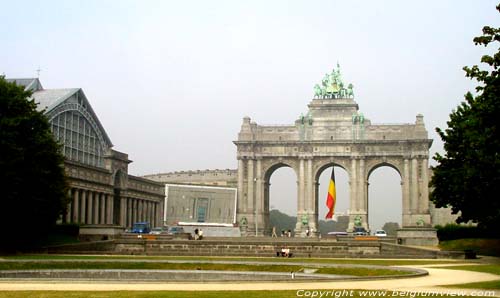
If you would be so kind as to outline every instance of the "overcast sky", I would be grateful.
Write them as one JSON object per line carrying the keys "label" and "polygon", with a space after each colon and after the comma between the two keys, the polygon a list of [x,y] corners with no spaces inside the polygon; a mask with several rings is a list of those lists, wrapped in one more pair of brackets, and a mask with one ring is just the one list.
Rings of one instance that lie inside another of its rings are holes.
{"label": "overcast sky", "polygon": [[[443,149],[434,127],[445,127],[449,112],[462,101],[464,92],[474,89],[475,83],[464,77],[463,66],[477,64],[485,50],[473,45],[472,38],[480,34],[484,25],[499,26],[499,15],[494,8],[497,1],[211,1],[0,1],[0,72],[11,78],[36,76],[36,68],[41,67],[40,79],[45,88],[82,87],[117,150],[128,153],[132,162],[129,172],[136,175],[183,170],[237,168],[236,149],[232,141],[236,139],[243,117],[248,115],[259,124],[291,124],[306,108],[313,95],[312,87],[339,61],[344,80],[355,85],[355,98],[362,113],[374,123],[414,123],[416,114],[422,113],[430,138],[434,139],[431,154]],[[401,221],[401,192],[399,175],[393,169],[381,168],[370,177],[370,209],[373,228],[377,228],[387,221]],[[280,169],[272,177],[272,205],[288,214],[296,211],[295,175],[290,169]],[[347,175],[338,168],[339,212],[348,209]],[[321,181],[328,180],[329,171],[324,171]],[[325,214],[322,201],[321,218]]]}

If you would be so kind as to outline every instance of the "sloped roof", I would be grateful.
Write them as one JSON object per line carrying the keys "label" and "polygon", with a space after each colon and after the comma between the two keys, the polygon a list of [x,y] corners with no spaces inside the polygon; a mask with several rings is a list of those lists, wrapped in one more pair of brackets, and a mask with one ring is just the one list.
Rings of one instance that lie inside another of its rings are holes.
{"label": "sloped roof", "polygon": [[79,88],[71,88],[69,89],[47,89],[34,92],[32,96],[36,103],[38,103],[37,110],[41,111],[42,110],[47,109],[46,112],[48,112],[54,108],[79,90]]}
{"label": "sloped roof", "polygon": [[43,88],[38,78],[15,78],[11,79],[6,79],[7,82],[14,82],[19,86],[24,86],[25,90],[29,90],[34,91],[43,90]]}
{"label": "sloped roof", "polygon": [[102,125],[81,88],[51,89],[43,89],[43,88],[38,78],[28,78],[24,79],[5,79],[9,82],[14,82],[18,85],[26,87],[24,89],[33,91],[32,97],[38,105],[37,106],[37,111],[43,111],[46,116],[53,110],[75,94],[78,93],[78,98],[83,98],[86,112],[92,117],[101,132],[104,139],[111,148],[113,145],[103,126]]}

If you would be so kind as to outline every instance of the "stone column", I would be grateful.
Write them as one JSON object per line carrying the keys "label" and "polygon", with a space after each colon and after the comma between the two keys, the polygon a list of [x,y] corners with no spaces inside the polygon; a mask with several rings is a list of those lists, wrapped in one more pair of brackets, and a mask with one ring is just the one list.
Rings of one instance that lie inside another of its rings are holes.
{"label": "stone column", "polygon": [[122,197],[120,197],[120,226],[126,228],[126,198]]}
{"label": "stone column", "polygon": [[264,218],[264,211],[265,207],[264,205],[265,201],[263,193],[264,189],[263,181],[262,176],[262,158],[257,156],[256,165],[256,177],[255,202],[255,206],[256,210],[255,213],[256,217],[255,219],[257,222],[257,226],[260,230],[258,231],[259,235],[265,235],[268,233],[266,224]]}
{"label": "stone column", "polygon": [[94,199],[93,206],[94,204],[93,214],[93,224],[99,224],[99,210],[100,204],[99,206],[100,200],[99,194],[98,192],[94,192]]}
{"label": "stone column", "polygon": [[151,210],[151,222],[156,224],[154,225],[157,226],[155,220],[156,218],[155,213],[156,215],[155,210],[155,205],[156,205],[154,201],[152,201],[150,202]]}
{"label": "stone column", "polygon": [[106,208],[105,199],[105,195],[104,193],[100,193],[99,195],[100,199],[100,218],[99,223],[102,224],[106,224],[105,215]]}
{"label": "stone column", "polygon": [[248,186],[247,195],[247,211],[255,210],[254,209],[254,163],[252,159],[247,160],[248,170],[247,177],[248,183],[247,181]]}
{"label": "stone column", "polygon": [[80,200],[79,197],[80,190],[78,189],[73,189],[73,204],[72,221],[73,223],[77,223],[80,222],[79,211]]}
{"label": "stone column", "polygon": [[148,201],[148,214],[149,222],[150,222],[153,227],[154,225],[153,208],[153,205],[151,201]]}
{"label": "stone column", "polygon": [[132,200],[130,198],[126,198],[127,200],[127,227],[132,227],[133,222],[132,213],[133,208],[132,207]]}
{"label": "stone column", "polygon": [[138,200],[134,198],[133,201],[133,209],[134,223],[140,221],[139,214],[139,204]]}
{"label": "stone column", "polygon": [[244,200],[244,162],[240,157],[238,160],[238,191],[238,212],[246,213],[247,209],[247,205],[245,201]]}
{"label": "stone column", "polygon": [[80,210],[80,223],[82,224],[86,224],[86,206],[87,202],[86,199],[87,195],[86,190],[81,190]]}
{"label": "stone column", "polygon": [[133,198],[133,223],[138,222],[140,221],[139,214],[139,203],[137,199],[135,198]]}
{"label": "stone column", "polygon": [[107,197],[107,224],[114,224],[113,213],[113,209],[114,201],[113,203],[114,197],[114,196],[110,194],[108,194]]}
{"label": "stone column", "polygon": [[143,202],[144,202],[143,200],[139,199],[138,202],[138,221],[144,221],[144,214],[143,210],[144,206]]}
{"label": "stone column", "polygon": [[146,217],[145,219],[146,213],[146,201],[144,200],[140,200],[140,206],[141,206],[140,210],[141,216],[140,214],[141,220],[142,221],[146,221]]}
{"label": "stone column", "polygon": [[358,204],[357,191],[358,182],[357,175],[357,164],[356,166],[357,161],[354,157],[351,160],[351,167],[350,188],[350,202],[349,213],[354,213],[358,210],[359,210]]}
{"label": "stone column", "polygon": [[317,212],[316,208],[315,207],[315,201],[313,197],[313,180],[314,180],[312,168],[312,159],[308,158],[310,159],[307,159],[307,184],[305,197],[308,202],[309,207],[307,208],[310,210],[310,214],[316,214]]}
{"label": "stone column", "polygon": [[93,193],[92,191],[88,191],[87,194],[87,209],[86,224],[92,224],[93,222],[92,218],[93,216]]}
{"label": "stone column", "polygon": [[365,159],[363,158],[361,159],[360,160],[360,171],[359,175],[360,185],[360,198],[361,208],[362,226],[369,230],[369,226],[368,217],[369,217],[368,210],[368,183],[365,164]]}
{"label": "stone column", "polygon": [[315,178],[313,170],[313,160],[311,156],[307,161],[307,192],[306,196],[309,202],[311,212],[308,218],[308,225],[314,235],[319,232],[318,215],[318,202],[315,195],[314,190]]}
{"label": "stone column", "polygon": [[159,224],[163,226],[165,224],[166,224],[165,211],[165,200],[166,199],[162,198],[159,203],[157,209],[157,215],[159,219]]}
{"label": "stone column", "polygon": [[297,190],[298,192],[297,198],[298,198],[297,210],[298,208],[298,217],[299,217],[306,212],[307,207],[305,203],[304,192],[304,161],[301,157],[299,160],[299,169],[297,185],[298,184]]}
{"label": "stone column", "polygon": [[418,163],[417,158],[414,157],[412,160],[411,171],[411,209],[412,213],[418,213],[418,205],[419,201],[418,192]]}
{"label": "stone column", "polygon": [[136,207],[136,221],[138,222],[142,221],[141,216],[141,201],[139,199],[135,199]]}
{"label": "stone column", "polygon": [[151,222],[149,223],[154,224],[152,223],[151,208],[151,202],[149,201],[147,201],[147,218],[146,218],[148,222]]}
{"label": "stone column", "polygon": [[297,180],[298,185],[297,189],[298,193],[297,198],[298,196],[298,202],[297,206],[298,206],[296,223],[295,232],[296,235],[302,233],[302,216],[309,214],[309,205],[306,200],[305,193],[305,163],[303,157],[299,157],[299,165],[298,182]]}
{"label": "stone column", "polygon": [[68,191],[68,197],[71,198],[68,203],[66,209],[66,213],[64,218],[64,222],[66,223],[70,223],[71,221],[72,203],[72,192],[70,188]]}
{"label": "stone column", "polygon": [[367,208],[367,184],[365,172],[365,159],[360,159],[360,164],[359,169],[360,167],[359,180],[360,184],[359,185],[359,194],[360,200],[359,198],[360,208],[359,208],[362,212],[366,212]]}
{"label": "stone column", "polygon": [[422,174],[421,192],[420,205],[420,212],[423,213],[429,213],[429,189],[428,168],[428,160],[427,158],[423,158],[421,162]]}
{"label": "stone column", "polygon": [[162,226],[161,222],[160,224],[158,218],[157,206],[158,208],[158,203],[154,202],[153,205],[153,211],[152,209],[153,215],[153,221],[155,226]]}
{"label": "stone column", "polygon": [[410,224],[411,205],[410,188],[410,168],[409,159],[405,157],[403,165],[403,174],[402,181],[403,179],[402,185],[403,183],[402,192],[403,200],[402,204],[403,214],[403,218],[402,227],[409,226]]}

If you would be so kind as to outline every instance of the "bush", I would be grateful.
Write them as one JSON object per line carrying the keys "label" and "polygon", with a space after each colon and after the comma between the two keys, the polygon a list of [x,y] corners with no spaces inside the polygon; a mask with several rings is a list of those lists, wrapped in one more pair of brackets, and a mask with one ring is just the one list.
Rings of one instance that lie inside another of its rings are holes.
{"label": "bush", "polygon": [[494,230],[489,230],[475,226],[466,226],[454,224],[448,224],[444,226],[436,226],[437,231],[437,235],[440,241],[453,240],[457,239],[472,238],[495,238],[499,237],[498,231]]}
{"label": "bush", "polygon": [[79,234],[79,225],[77,224],[71,223],[68,223],[64,224],[59,224],[54,226],[51,233],[56,234],[70,236],[77,237]]}

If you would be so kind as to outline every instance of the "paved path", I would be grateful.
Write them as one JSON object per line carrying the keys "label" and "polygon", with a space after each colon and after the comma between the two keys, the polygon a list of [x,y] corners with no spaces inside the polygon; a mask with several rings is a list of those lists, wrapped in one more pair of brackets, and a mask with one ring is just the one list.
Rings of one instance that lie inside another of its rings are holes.
{"label": "paved path", "polygon": [[[119,290],[142,291],[181,290],[191,291],[230,290],[289,290],[322,289],[333,290],[354,289],[408,291],[438,291],[444,293],[451,291],[458,291],[463,295],[478,294],[477,290],[459,290],[439,287],[447,285],[498,280],[500,284],[500,276],[491,274],[469,271],[443,269],[434,267],[465,265],[471,265],[470,263],[456,264],[417,265],[403,266],[424,269],[430,272],[428,276],[412,278],[360,281],[301,282],[238,282],[216,283],[169,283],[149,282],[83,281],[62,281],[58,280],[44,281],[0,281],[0,291],[52,290],[63,291],[114,291]],[[500,297],[500,291],[495,291],[495,297]]]}

